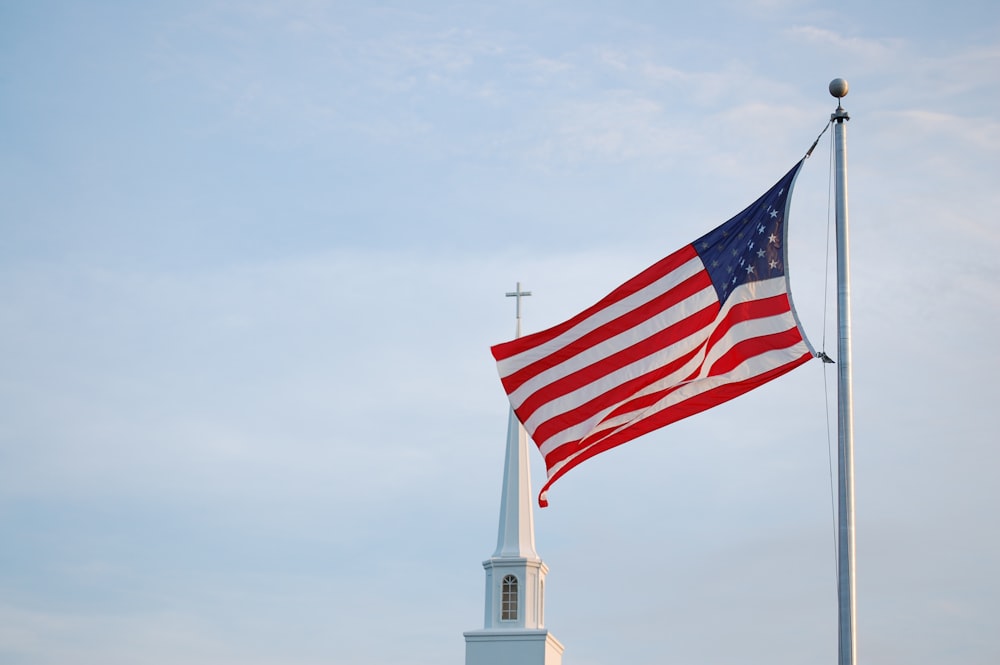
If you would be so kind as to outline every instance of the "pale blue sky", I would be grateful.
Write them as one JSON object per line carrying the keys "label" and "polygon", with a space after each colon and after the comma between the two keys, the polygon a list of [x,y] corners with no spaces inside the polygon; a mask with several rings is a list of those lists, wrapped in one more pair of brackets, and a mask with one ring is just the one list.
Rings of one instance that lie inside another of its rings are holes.
{"label": "pale blue sky", "polygon": [[[1000,314],[995,275],[1000,246],[1000,9],[993,3],[754,1],[669,4],[657,2],[0,2],[0,336],[0,662],[13,665],[464,663],[463,631],[482,627],[483,561],[495,545],[507,406],[487,347],[513,334],[513,301],[502,297],[519,280],[535,294],[525,302],[525,331],[548,327],[597,299],[630,275],[725,220],[773,184],[808,148],[837,104],[825,90],[832,77],[847,77],[854,288],[859,640],[861,662],[990,665],[1000,661],[997,504],[994,401],[1000,354],[992,336]],[[550,508],[536,512],[537,548],[549,566],[546,624],[566,646],[565,665],[774,664],[836,661],[836,604],[823,370],[817,361],[737,401],[648,436],[580,466],[552,488]],[[790,265],[795,302],[814,345],[823,343],[829,141],[824,137],[799,179],[792,207]]]}

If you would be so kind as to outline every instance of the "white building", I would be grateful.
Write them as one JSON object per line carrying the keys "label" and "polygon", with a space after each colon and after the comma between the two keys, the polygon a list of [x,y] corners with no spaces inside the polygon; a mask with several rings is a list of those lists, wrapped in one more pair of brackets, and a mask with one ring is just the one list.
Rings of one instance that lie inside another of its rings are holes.
{"label": "white building", "polygon": [[532,498],[530,478],[528,436],[512,411],[509,419],[497,546],[492,556],[482,564],[486,572],[484,625],[483,629],[465,632],[466,650],[466,665],[561,665],[564,646],[544,627],[544,601],[545,579],[548,569],[535,550]]}

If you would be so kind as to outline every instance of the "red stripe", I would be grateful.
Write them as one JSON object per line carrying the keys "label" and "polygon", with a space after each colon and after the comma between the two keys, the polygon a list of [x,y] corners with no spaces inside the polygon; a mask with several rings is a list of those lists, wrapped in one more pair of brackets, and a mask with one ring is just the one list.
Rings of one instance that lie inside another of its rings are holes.
{"label": "red stripe", "polygon": [[[783,332],[765,335],[748,339],[735,344],[732,349],[717,360],[705,375],[707,377],[715,377],[729,373],[747,360],[774,350],[788,349],[804,340],[797,328],[791,328]],[[608,413],[604,420],[610,420],[617,416],[650,407],[663,399],[689,381],[693,380],[699,375],[700,367],[687,378],[661,390],[626,401],[613,411]]]}
{"label": "red stripe", "polygon": [[[788,349],[803,341],[802,335],[796,326],[777,333],[769,333],[739,341],[714,362],[704,376],[715,377],[729,373],[748,360],[771,351]],[[619,415],[651,406],[665,397],[685,383],[696,378],[702,372],[699,366],[691,375],[673,385],[662,390],[627,401],[606,416],[607,420]],[[712,353],[709,348],[707,354]]]}
{"label": "red stripe", "polygon": [[[547,505],[547,501],[542,498],[552,484],[568,471],[589,458],[625,443],[644,434],[665,426],[689,416],[694,415],[739,396],[769,381],[790,371],[811,359],[811,354],[807,352],[796,359],[762,374],[743,381],[719,386],[675,405],[648,418],[642,419],[589,445],[575,458],[549,476],[539,495],[539,505],[543,507]],[[566,459],[567,455],[558,455],[561,447],[549,453],[545,459],[547,468],[551,470],[557,458]],[[572,449],[579,450],[581,445],[580,441],[565,444]]]}
{"label": "red stripe", "polygon": [[735,398],[788,372],[812,358],[810,352],[806,352],[799,357],[761,374],[746,379],[742,381],[724,384],[698,394],[641,420],[636,421],[624,428],[595,441],[595,445],[614,447],[642,435],[713,407]]}
{"label": "red stripe", "polygon": [[590,317],[595,313],[612,305],[637,292],[680,267],[698,256],[693,247],[688,245],[652,265],[614,290],[597,303],[574,317],[556,326],[491,347],[491,352],[498,362],[550,341]]}
{"label": "red stripe", "polygon": [[[715,320],[719,306],[716,302],[637,343],[597,360],[591,364],[543,386],[527,397],[517,408],[518,415],[527,419],[538,409],[555,399],[591,384],[605,376],[640,360],[646,358],[687,338],[708,326]],[[600,408],[614,402],[605,401]]]}
{"label": "red stripe", "polygon": [[538,360],[502,378],[502,382],[508,394],[515,391],[526,382],[552,367],[559,365],[597,345],[638,326],[662,314],[667,310],[711,286],[711,280],[706,271],[702,270],[674,287],[636,308],[586,333],[562,347],[546,354]]}
{"label": "red stripe", "polygon": [[791,310],[787,295],[783,293],[778,295],[742,302],[735,305],[727,312],[725,317],[714,330],[709,340],[709,348],[713,347],[717,342],[725,336],[734,325],[754,319],[783,315]]}
{"label": "red stripe", "polygon": [[559,413],[537,426],[532,435],[536,445],[541,446],[552,436],[566,429],[577,425],[593,417],[601,411],[617,404],[637,392],[676,371],[701,350],[699,346],[688,353],[675,359],[663,366],[616,386],[610,390],[573,409]]}
{"label": "red stripe", "polygon": [[737,343],[714,363],[708,372],[708,376],[717,376],[726,374],[747,360],[774,350],[787,349],[802,341],[802,337],[796,326],[781,332],[768,334],[743,340]]}
{"label": "red stripe", "polygon": [[[539,447],[552,436],[566,428],[577,424],[621,400],[621,404],[604,416],[602,422],[620,415],[651,407],[687,382],[696,378],[701,372],[701,366],[695,368],[689,376],[661,390],[631,399],[627,398],[671,372],[664,372],[646,382],[633,381],[621,390],[615,389],[579,408],[566,414],[560,414],[538,426],[534,434],[534,439]],[[802,336],[796,326],[781,332],[766,334],[737,342],[722,356],[715,361],[705,376],[718,376],[728,373],[749,359],[776,349],[787,349],[802,341]],[[763,307],[767,316],[773,315],[774,303],[770,302]],[[690,354],[678,362],[672,364],[672,369],[682,366],[690,358]],[[556,463],[574,452],[568,449],[551,463]],[[742,321],[747,318],[738,314],[735,319]],[[743,307],[744,313],[752,308]],[[787,303],[788,298],[780,297]]]}
{"label": "red stripe", "polygon": [[607,421],[624,414],[642,409],[649,408],[673,392],[679,389],[697,377],[701,370],[701,366],[698,366],[686,377],[666,387],[661,390],[642,395],[623,402],[616,408],[612,411],[608,413],[604,420]]}

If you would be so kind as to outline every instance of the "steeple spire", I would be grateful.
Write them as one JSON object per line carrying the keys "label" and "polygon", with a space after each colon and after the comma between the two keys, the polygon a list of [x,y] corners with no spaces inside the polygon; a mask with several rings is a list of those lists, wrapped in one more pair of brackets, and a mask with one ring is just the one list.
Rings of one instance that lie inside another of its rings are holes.
{"label": "steeple spire", "polygon": [[[535,550],[535,521],[534,512],[531,508],[531,466],[528,454],[528,435],[511,408],[507,424],[507,451],[503,465],[503,488],[500,495],[500,528],[497,537],[497,548],[492,557],[518,557],[539,561],[538,554]],[[517,298],[515,336],[521,337],[521,298],[531,295],[531,291],[522,291],[520,281],[514,289],[507,292],[507,298]]]}
{"label": "steeple spire", "polygon": [[[493,558],[517,557],[540,561],[535,548],[528,439],[526,432],[511,408],[509,415],[497,545]],[[532,295],[530,291],[521,291],[521,282],[517,282],[515,291],[506,293],[507,297],[516,297],[516,337],[521,336],[521,297]]]}
{"label": "steeple spire", "polygon": [[511,408],[508,421],[508,429],[497,544],[493,558],[517,557],[533,560],[540,560],[535,548],[535,544],[529,460],[528,437],[526,432]]}

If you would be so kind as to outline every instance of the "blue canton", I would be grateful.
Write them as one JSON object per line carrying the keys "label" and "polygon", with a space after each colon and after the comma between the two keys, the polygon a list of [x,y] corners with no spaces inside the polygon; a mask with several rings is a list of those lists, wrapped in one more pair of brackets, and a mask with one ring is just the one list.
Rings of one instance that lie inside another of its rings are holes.
{"label": "blue canton", "polygon": [[736,287],[751,282],[783,276],[785,272],[784,237],[784,220],[787,198],[801,161],[771,189],[739,214],[694,242],[693,246],[701,258],[717,292],[720,304],[724,302]]}

